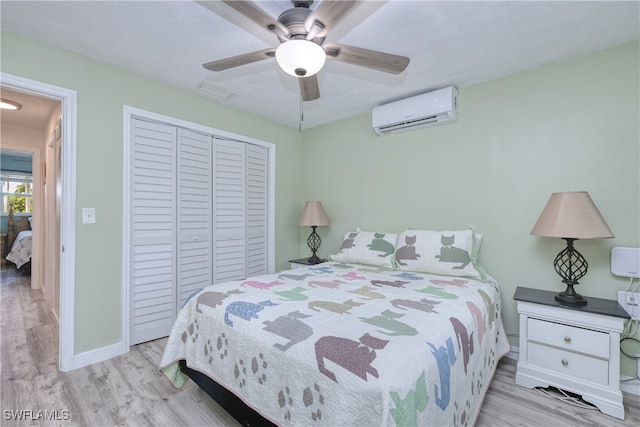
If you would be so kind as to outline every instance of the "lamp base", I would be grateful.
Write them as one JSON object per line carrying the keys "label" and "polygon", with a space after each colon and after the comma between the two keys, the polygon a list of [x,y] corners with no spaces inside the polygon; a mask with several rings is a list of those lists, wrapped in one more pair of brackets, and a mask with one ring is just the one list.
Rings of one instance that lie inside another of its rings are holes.
{"label": "lamp base", "polygon": [[564,282],[567,286],[565,291],[560,293],[555,296],[555,300],[566,305],[578,306],[587,305],[587,300],[583,297],[574,291],[573,286],[578,284],[578,280],[586,274],[588,267],[586,259],[573,247],[573,242],[578,239],[570,238],[563,238],[567,244],[566,248],[557,255],[554,261],[554,267],[558,275],[562,277]]}
{"label": "lamp base", "polygon": [[322,262],[322,258],[321,260],[317,255],[314,254],[309,258],[307,260],[309,264],[317,264],[321,262]]}
{"label": "lamp base", "polygon": [[587,300],[582,296],[576,293],[573,288],[568,286],[566,290],[555,295],[555,300],[563,304],[575,306],[581,306],[587,304]]}

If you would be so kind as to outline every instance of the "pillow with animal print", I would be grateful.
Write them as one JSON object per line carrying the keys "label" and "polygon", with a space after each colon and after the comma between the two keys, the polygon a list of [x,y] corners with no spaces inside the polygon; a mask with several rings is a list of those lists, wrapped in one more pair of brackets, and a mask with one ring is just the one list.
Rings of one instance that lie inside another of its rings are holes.
{"label": "pillow with animal print", "polygon": [[481,239],[472,229],[455,231],[410,230],[410,228],[399,235],[395,259],[398,269],[443,275],[468,277],[482,280],[486,280],[486,273],[484,269],[477,261],[478,252]]}
{"label": "pillow with animal print", "polygon": [[396,249],[397,234],[393,233],[370,232],[357,229],[357,230],[346,234],[337,254],[329,256],[331,260],[340,262],[364,264],[389,268],[395,268],[394,257]]}

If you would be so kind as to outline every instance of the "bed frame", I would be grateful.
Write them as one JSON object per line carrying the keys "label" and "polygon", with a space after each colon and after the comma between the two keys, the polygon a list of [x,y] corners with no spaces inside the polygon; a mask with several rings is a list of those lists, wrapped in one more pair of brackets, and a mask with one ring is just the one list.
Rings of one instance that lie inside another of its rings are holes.
{"label": "bed frame", "polygon": [[225,388],[207,376],[186,366],[186,361],[180,359],[179,364],[181,371],[191,378],[196,384],[220,405],[242,425],[246,427],[277,427],[275,424],[264,418],[254,410],[246,405],[243,401]]}

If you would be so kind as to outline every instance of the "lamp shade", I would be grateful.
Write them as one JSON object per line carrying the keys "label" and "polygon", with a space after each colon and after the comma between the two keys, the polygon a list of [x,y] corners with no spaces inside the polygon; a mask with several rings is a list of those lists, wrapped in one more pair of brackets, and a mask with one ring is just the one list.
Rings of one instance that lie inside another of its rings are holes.
{"label": "lamp shade", "polygon": [[532,235],[547,237],[582,239],[613,238],[614,236],[587,192],[564,192],[552,194],[531,232]]}
{"label": "lamp shade", "polygon": [[311,41],[300,39],[296,39],[286,41],[278,46],[275,54],[278,65],[287,73],[296,77],[306,77],[314,75],[322,69],[326,60],[326,54],[323,48]]}
{"label": "lamp shade", "polygon": [[330,225],[329,219],[323,208],[321,201],[307,201],[304,207],[298,222],[298,226],[326,226]]}

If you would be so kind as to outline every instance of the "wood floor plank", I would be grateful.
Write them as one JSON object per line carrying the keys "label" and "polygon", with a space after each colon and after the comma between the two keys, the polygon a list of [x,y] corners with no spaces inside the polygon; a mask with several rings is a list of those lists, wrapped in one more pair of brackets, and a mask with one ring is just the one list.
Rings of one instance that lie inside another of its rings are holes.
{"label": "wood floor plank", "polygon": [[[7,410],[41,410],[58,411],[58,416],[68,412],[69,420],[16,420],[3,418],[0,422],[2,426],[116,426],[223,426],[240,427],[236,421],[192,382],[181,389],[175,389],[158,369],[167,340],[161,339],[136,345],[125,355],[70,372],[62,373],[58,372],[58,326],[40,291],[31,289],[27,279],[6,267],[0,274],[0,417]],[[515,385],[516,362],[505,358],[500,361],[476,423],[478,427],[523,426],[640,426],[640,397],[625,394],[626,417],[624,421],[606,415],[595,409],[578,408],[537,391]]]}

